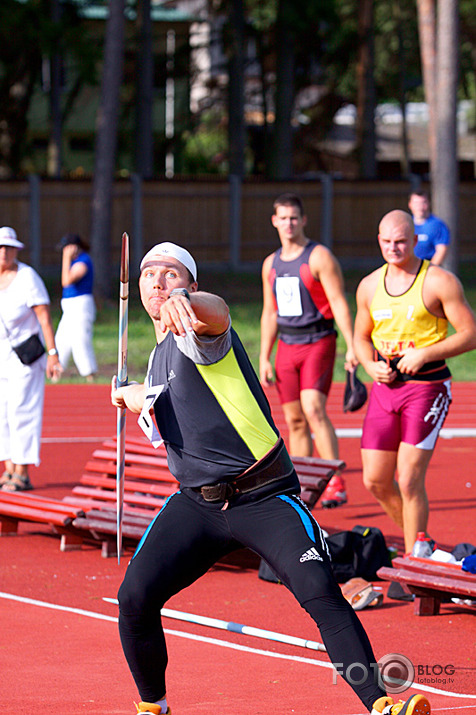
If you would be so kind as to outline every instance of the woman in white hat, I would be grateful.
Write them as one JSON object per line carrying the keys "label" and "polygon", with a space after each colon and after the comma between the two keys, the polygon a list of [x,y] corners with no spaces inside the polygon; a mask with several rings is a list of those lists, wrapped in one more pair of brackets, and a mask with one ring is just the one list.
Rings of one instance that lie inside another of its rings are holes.
{"label": "woman in white hat", "polygon": [[[30,465],[39,465],[44,393],[44,372],[51,379],[61,371],[56,348],[49,306],[50,301],[44,282],[33,268],[17,260],[18,253],[25,245],[18,240],[15,230],[6,226],[0,228],[0,460],[4,460],[5,470],[0,479],[1,489],[7,491],[22,491],[32,488],[28,470]],[[39,336],[42,332],[45,348],[33,336]]]}

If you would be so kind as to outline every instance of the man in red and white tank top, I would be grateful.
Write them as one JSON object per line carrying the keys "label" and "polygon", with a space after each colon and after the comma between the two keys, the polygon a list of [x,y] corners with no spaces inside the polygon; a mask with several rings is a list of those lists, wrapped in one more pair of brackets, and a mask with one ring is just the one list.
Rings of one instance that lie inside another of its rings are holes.
{"label": "man in red and white tank top", "polygon": [[[363,427],[362,446],[363,477],[364,483],[394,522],[403,530],[406,552],[411,552],[418,532],[427,532],[429,512],[425,483],[426,472],[451,401],[450,374],[445,359],[476,348],[476,319],[465,298],[461,284],[455,275],[416,256],[414,250],[417,240],[412,218],[406,211],[395,210],[385,215],[380,223],[378,241],[386,264],[363,279],[357,288],[357,311],[354,342],[358,359],[374,381]],[[448,337],[447,326],[449,322],[456,332]]]}
{"label": "man in red and white tank top", "polygon": [[[346,368],[351,369],[357,365],[352,342],[352,317],[345,297],[343,276],[337,260],[328,248],[307,238],[305,234],[306,218],[300,197],[291,193],[281,195],[275,200],[272,221],[281,241],[281,247],[264,260],[262,270],[263,294],[263,308],[261,320],[260,379],[265,387],[273,381],[273,368],[270,359],[274,343],[278,340],[275,364],[276,384],[289,432],[289,452],[295,456],[311,456],[313,451],[313,436],[318,455],[325,459],[337,459],[339,455],[336,433],[326,411],[326,403],[331,385],[336,349],[335,321],[343,336],[347,346],[345,360]],[[322,506],[329,508],[344,504],[347,500],[345,482],[340,474],[331,479],[322,497]]]}

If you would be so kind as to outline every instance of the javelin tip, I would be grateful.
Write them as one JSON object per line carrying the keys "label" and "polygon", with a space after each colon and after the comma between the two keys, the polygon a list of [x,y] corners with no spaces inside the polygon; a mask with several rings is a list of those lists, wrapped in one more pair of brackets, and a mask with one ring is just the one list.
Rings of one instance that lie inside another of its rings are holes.
{"label": "javelin tip", "polygon": [[121,256],[120,277],[120,283],[128,283],[129,279],[129,236],[125,231],[122,236]]}

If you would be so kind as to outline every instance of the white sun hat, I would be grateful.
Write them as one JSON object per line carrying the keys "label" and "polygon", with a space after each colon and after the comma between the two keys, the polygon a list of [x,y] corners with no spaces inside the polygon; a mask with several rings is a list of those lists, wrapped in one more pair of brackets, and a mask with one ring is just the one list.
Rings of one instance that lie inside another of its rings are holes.
{"label": "white sun hat", "polygon": [[18,249],[22,249],[25,247],[24,244],[17,239],[17,235],[14,229],[8,226],[4,226],[0,228],[0,246],[8,246],[13,247]]}

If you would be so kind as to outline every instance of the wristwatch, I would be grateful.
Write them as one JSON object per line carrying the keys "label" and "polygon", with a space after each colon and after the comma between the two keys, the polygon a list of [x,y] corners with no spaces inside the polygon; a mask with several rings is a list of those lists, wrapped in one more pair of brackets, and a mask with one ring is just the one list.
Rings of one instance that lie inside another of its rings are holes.
{"label": "wristwatch", "polygon": [[58,355],[58,352],[56,348],[52,348],[48,350],[47,353],[49,356],[53,356]]}
{"label": "wristwatch", "polygon": [[190,302],[190,295],[187,289],[183,288],[174,288],[169,295],[169,297],[171,297],[175,295],[181,295],[188,299]]}

